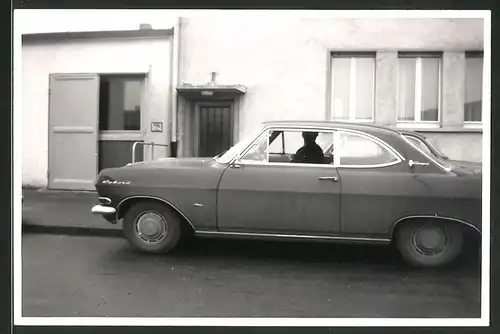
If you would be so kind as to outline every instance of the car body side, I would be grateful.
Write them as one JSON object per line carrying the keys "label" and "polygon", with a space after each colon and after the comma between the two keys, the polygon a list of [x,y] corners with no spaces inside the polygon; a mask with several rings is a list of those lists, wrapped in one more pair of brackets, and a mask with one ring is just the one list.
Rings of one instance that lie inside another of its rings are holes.
{"label": "car body side", "polygon": [[[321,232],[325,236],[372,238],[380,238],[390,240],[396,227],[404,220],[421,217],[453,220],[478,231],[481,230],[481,174],[466,175],[458,174],[444,168],[436,161],[407,142],[399,132],[368,127],[361,127],[356,130],[386,143],[401,155],[402,161],[397,164],[385,167],[368,168],[340,167],[330,166],[338,171],[339,181],[336,186],[340,187],[340,230]],[[96,186],[99,196],[109,198],[112,206],[116,208],[117,213],[103,217],[112,222],[122,218],[127,209],[134,200],[145,199],[160,201],[171,207],[183,217],[195,231],[213,231],[224,232],[218,225],[218,216],[228,210],[234,210],[230,199],[225,198],[223,206],[219,202],[219,187],[226,171],[232,170],[231,163],[224,164],[210,158],[168,158],[150,162],[138,163],[118,168],[106,169],[99,174]],[[269,206],[280,207],[281,197],[269,198]],[[353,129],[314,126],[316,130],[332,130],[349,131]],[[254,211],[253,221],[262,218],[266,210]],[[263,166],[257,170],[264,178],[266,171],[277,166]],[[427,166],[409,166],[408,160],[428,163]],[[267,178],[265,185],[269,190],[274,186],[272,178]],[[263,131],[273,130],[273,125],[267,125]],[[307,235],[307,227],[303,232]],[[239,215],[233,212],[233,216]]]}

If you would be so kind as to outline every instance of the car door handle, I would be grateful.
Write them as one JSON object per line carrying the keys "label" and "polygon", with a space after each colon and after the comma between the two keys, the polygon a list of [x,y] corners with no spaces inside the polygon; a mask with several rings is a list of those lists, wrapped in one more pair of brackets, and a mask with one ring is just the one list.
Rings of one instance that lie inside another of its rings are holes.
{"label": "car door handle", "polygon": [[334,176],[325,176],[323,177],[319,177],[319,180],[327,180],[331,181],[336,182],[338,181],[338,177]]}

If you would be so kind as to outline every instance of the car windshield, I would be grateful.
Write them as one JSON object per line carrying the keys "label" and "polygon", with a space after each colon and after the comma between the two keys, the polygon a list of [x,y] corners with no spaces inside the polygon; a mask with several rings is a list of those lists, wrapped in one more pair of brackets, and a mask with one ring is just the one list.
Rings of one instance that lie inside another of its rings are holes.
{"label": "car windshield", "polygon": [[215,160],[220,163],[228,163],[239,153],[247,146],[248,146],[253,139],[262,131],[263,127],[264,126],[260,126],[244,139],[240,141],[229,149],[214,157]]}

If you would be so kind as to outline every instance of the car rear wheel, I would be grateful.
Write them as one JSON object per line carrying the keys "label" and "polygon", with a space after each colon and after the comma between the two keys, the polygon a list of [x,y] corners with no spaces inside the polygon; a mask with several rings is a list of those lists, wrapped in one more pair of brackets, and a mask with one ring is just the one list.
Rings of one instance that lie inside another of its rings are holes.
{"label": "car rear wheel", "polygon": [[446,265],[452,263],[462,251],[464,237],[462,229],[456,224],[444,221],[434,220],[428,221],[415,221],[403,223],[398,229],[396,233],[396,245],[399,251],[406,262],[413,266],[422,267],[436,267]]}
{"label": "car rear wheel", "polygon": [[181,234],[181,222],[178,216],[173,213],[171,209],[159,203],[151,202],[139,202],[135,204],[125,213],[123,223],[123,231],[125,236],[134,250],[149,253],[167,253],[173,250],[180,240]]}

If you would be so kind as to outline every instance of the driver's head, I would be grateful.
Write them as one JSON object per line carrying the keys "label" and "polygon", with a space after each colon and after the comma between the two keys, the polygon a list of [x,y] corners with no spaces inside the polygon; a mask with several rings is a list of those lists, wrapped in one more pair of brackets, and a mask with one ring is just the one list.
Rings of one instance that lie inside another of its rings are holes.
{"label": "driver's head", "polygon": [[318,134],[317,132],[303,132],[302,134],[303,138],[306,143],[311,143],[315,142],[316,138],[317,138]]}

